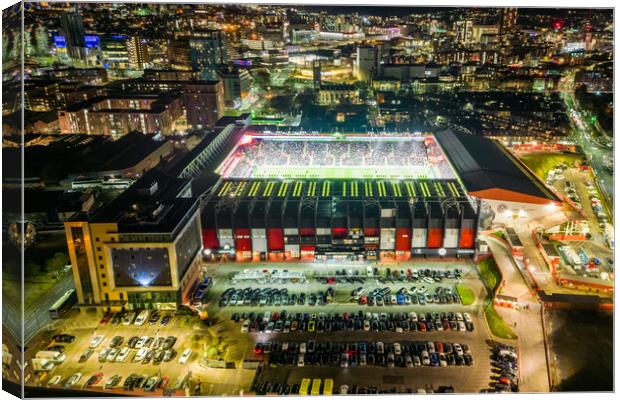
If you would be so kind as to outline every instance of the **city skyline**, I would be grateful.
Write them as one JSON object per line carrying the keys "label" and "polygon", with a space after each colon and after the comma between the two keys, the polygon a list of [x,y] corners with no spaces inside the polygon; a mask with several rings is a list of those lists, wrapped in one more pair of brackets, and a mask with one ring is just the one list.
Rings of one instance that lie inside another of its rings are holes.
{"label": "city skyline", "polygon": [[3,388],[17,397],[39,397],[112,395],[159,396],[322,395],[613,391],[614,243],[614,25],[612,8],[316,5],[310,4],[106,3],[37,2],[16,4],[3,10]]}

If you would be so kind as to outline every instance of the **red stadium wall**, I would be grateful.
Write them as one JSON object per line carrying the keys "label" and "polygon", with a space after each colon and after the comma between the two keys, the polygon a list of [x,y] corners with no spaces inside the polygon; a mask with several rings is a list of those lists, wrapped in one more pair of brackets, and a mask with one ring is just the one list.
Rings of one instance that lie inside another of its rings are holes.
{"label": "red stadium wall", "polygon": [[269,251],[280,251],[284,249],[284,243],[283,230],[280,228],[268,228],[268,247]]}
{"label": "red stadium wall", "polygon": [[315,228],[300,228],[299,231],[299,235],[302,236],[314,236],[316,232]]}
{"label": "red stadium wall", "polygon": [[380,229],[378,228],[364,228],[364,236],[371,236],[369,237],[379,236],[380,234]]}
{"label": "red stadium wall", "polygon": [[332,235],[333,237],[337,238],[341,238],[346,237],[348,233],[348,229],[346,228],[333,228],[331,229]]}
{"label": "red stadium wall", "polygon": [[251,246],[250,229],[240,229],[234,229],[235,237],[235,250],[238,252],[247,252],[251,251]]}
{"label": "red stadium wall", "polygon": [[427,247],[430,248],[439,248],[442,246],[443,242],[443,229],[441,228],[430,228],[428,231],[428,236]]}
{"label": "red stadium wall", "polygon": [[472,229],[465,228],[461,230],[461,235],[459,243],[459,247],[468,249],[474,247],[475,238],[474,235],[474,230]]}
{"label": "red stadium wall", "polygon": [[219,248],[219,242],[217,237],[217,233],[216,229],[212,229],[208,228],[209,229],[203,229],[203,245],[204,249],[215,249]]}
{"label": "red stadium wall", "polygon": [[395,249],[398,253],[398,251],[406,252],[410,251],[411,245],[411,230],[408,228],[396,228],[396,236]]}

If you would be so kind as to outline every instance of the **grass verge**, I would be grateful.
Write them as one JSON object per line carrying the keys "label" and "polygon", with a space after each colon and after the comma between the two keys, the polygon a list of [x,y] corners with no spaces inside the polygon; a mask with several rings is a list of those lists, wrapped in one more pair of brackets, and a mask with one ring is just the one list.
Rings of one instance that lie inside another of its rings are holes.
{"label": "grass verge", "polygon": [[484,280],[488,287],[494,290],[501,280],[501,277],[497,266],[493,258],[488,258],[490,259],[482,260],[479,264],[479,268],[482,279]]}
{"label": "grass verge", "polygon": [[470,305],[474,303],[476,299],[476,297],[472,290],[467,286],[463,284],[457,284],[456,289],[463,305]]}
{"label": "grass verge", "polygon": [[494,307],[492,302],[485,308],[485,316],[490,329],[492,334],[500,338],[507,339],[516,339],[517,335],[513,332],[509,325],[505,322],[497,312]]}
{"label": "grass verge", "polygon": [[554,153],[532,153],[520,157],[521,161],[526,165],[542,180],[546,180],[548,172],[552,169],[556,168],[558,164],[563,163],[572,166],[574,166],[576,162],[580,164],[584,162],[584,157],[578,154]]}

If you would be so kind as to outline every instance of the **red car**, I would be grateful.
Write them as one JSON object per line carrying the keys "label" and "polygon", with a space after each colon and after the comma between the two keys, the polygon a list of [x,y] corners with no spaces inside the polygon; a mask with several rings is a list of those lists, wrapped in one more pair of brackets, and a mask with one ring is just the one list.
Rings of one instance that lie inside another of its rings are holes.
{"label": "red car", "polygon": [[442,342],[441,341],[437,341],[435,347],[437,352],[439,353],[443,353],[444,351],[444,347]]}
{"label": "red car", "polygon": [[368,298],[367,295],[362,295],[360,298],[359,303],[362,305],[366,305],[367,303]]}
{"label": "red car", "polygon": [[100,382],[103,376],[103,373],[101,372],[97,372],[99,373],[96,373],[89,378],[86,384],[87,387],[90,387],[95,385],[99,382]]}
{"label": "red car", "polygon": [[160,382],[158,386],[158,388],[165,388],[167,385],[169,381],[169,378],[167,377],[163,377]]}
{"label": "red car", "polygon": [[327,280],[327,284],[336,284],[336,279],[333,277],[328,277]]}
{"label": "red car", "polygon": [[424,322],[419,322],[420,327],[420,331],[425,332],[427,331],[426,323]]}
{"label": "red car", "polygon": [[111,319],[113,315],[111,312],[107,312],[102,318],[99,323],[104,325],[108,323]]}

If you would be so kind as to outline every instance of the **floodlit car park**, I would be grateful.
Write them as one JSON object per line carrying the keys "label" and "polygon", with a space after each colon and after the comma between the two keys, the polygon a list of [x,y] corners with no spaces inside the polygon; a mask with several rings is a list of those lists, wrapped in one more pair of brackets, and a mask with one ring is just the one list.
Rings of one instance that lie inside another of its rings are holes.
{"label": "floodlit car park", "polygon": [[[332,284],[313,275],[329,276],[342,268],[318,267],[314,264],[288,264],[285,268],[304,271],[308,278],[305,283],[275,283],[241,284],[233,289],[229,279],[239,267],[234,264],[209,264],[206,272],[214,277],[214,285],[209,289],[207,310],[211,322],[227,327],[227,335],[245,340],[236,366],[238,371],[242,359],[269,359],[255,353],[256,343],[277,342],[301,343],[290,364],[265,370],[259,379],[292,384],[308,375],[333,378],[338,388],[342,385],[358,385],[365,381],[345,372],[354,368],[359,375],[381,387],[387,387],[382,378],[384,374],[396,375],[401,387],[419,388],[428,385],[452,385],[458,391],[479,391],[489,385],[489,338],[480,310],[481,301],[467,307],[457,302],[409,303],[405,301],[393,305],[361,304],[358,297],[381,290],[395,296],[417,294],[455,293],[456,283],[466,283],[481,300],[485,291],[473,266],[467,262],[446,262],[446,265],[431,265],[435,269],[452,272],[452,276],[427,282],[420,271],[428,268],[398,268],[398,277],[390,280],[382,276],[369,276],[366,263],[343,268],[347,272]],[[171,312],[160,312],[156,322],[151,322],[152,315],[145,316],[143,325],[135,325],[139,312],[132,315],[113,315],[103,319],[96,329],[65,330],[76,337],[74,342],[66,345],[67,360],[49,373],[45,383],[56,375],[62,376],[61,385],[77,371],[83,374],[81,386],[94,374],[101,372],[102,376],[92,387],[97,390],[121,390],[126,386],[134,395],[151,389],[148,380],[159,373],[164,380],[154,387],[169,384],[190,371],[207,379],[209,374],[236,374],[234,370],[201,367],[202,352],[191,344],[195,331],[189,327],[180,327],[183,317],[174,316]],[[470,366],[451,368],[447,348],[443,348],[445,355],[417,353],[413,354],[404,349],[404,343],[419,342],[468,343],[474,363]],[[317,346],[328,339],[335,342],[373,343],[374,354],[367,347],[364,353],[348,354],[324,365],[316,365]],[[259,298],[257,305],[245,304],[245,295],[241,304],[219,306],[225,291],[232,299],[237,289],[251,288],[273,296],[271,305]],[[242,370],[245,375],[230,392],[249,391],[254,370]],[[84,355],[92,340],[103,335],[92,353]],[[377,367],[377,357],[381,352],[385,366]],[[256,268],[282,268],[281,263]],[[447,368],[421,368],[433,363]],[[194,316],[196,323],[205,329],[209,328]],[[454,269],[461,269],[460,278],[455,277]],[[274,305],[276,294],[280,295],[279,306]],[[295,302],[289,305],[292,295],[296,295]],[[401,344],[400,352],[393,343]],[[407,371],[414,367],[415,375]],[[317,298],[310,302],[312,294]],[[299,298],[306,297],[301,304]]]}

